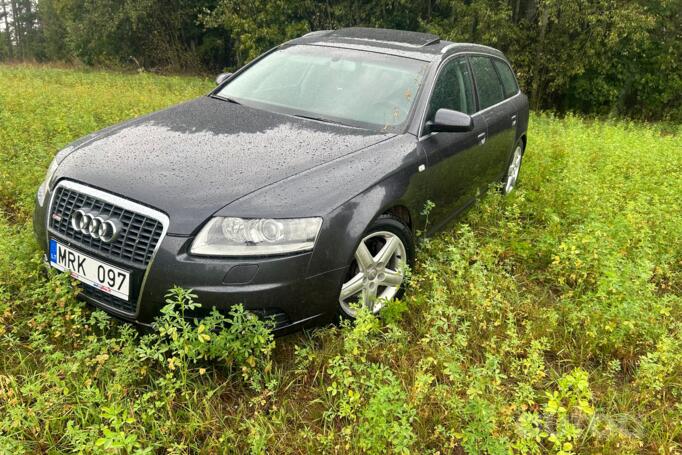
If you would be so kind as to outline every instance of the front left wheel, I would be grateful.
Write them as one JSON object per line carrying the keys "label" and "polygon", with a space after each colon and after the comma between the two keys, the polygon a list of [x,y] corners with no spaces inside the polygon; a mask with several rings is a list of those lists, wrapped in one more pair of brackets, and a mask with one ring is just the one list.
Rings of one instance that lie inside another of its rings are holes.
{"label": "front left wheel", "polygon": [[339,302],[341,315],[346,317],[355,318],[358,306],[365,306],[374,314],[378,313],[386,302],[400,296],[405,276],[406,266],[411,265],[414,255],[414,246],[410,229],[397,218],[387,215],[382,215],[372,224],[359,243],[340,291]]}

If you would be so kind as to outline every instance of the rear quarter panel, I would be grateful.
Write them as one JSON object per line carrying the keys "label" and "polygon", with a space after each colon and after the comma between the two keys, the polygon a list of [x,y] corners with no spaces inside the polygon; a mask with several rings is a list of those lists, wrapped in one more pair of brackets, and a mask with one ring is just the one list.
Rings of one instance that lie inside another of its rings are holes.
{"label": "rear quarter panel", "polygon": [[517,97],[516,104],[517,104],[518,118],[516,136],[517,134],[517,141],[520,137],[528,135],[527,134],[529,119],[529,103],[527,95],[522,93]]}

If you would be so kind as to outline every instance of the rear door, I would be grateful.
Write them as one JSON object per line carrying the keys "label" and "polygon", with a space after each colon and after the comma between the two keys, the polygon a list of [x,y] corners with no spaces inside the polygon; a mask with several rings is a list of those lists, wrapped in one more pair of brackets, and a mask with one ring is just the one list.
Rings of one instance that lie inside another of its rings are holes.
{"label": "rear door", "polygon": [[[428,183],[430,200],[436,204],[430,215],[433,229],[437,229],[474,200],[476,189],[476,168],[479,160],[478,153],[486,134],[486,126],[485,117],[474,118],[474,129],[468,132],[440,132],[430,133],[422,129],[419,145],[427,159],[427,167],[420,176]],[[437,76],[424,119],[423,125],[432,120],[437,110],[443,108],[454,110],[468,114],[472,114],[477,110],[471,71],[465,56],[451,58],[442,63]]]}
{"label": "rear door", "polygon": [[492,61],[494,66],[497,71],[502,83],[505,99],[514,99],[505,103],[509,106],[511,124],[514,135],[513,146],[521,133],[520,126],[525,119],[519,117],[524,115],[523,108],[524,104],[521,98],[517,96],[520,92],[519,86],[512,70],[507,62],[498,58],[493,58]]}
{"label": "rear door", "polygon": [[474,78],[479,107],[479,112],[474,116],[484,118],[487,125],[487,131],[486,144],[479,156],[482,171],[480,176],[479,189],[484,192],[490,183],[499,182],[506,171],[514,143],[517,111],[515,103],[506,96],[504,87],[496,66],[496,58],[483,55],[473,55],[469,57]]}

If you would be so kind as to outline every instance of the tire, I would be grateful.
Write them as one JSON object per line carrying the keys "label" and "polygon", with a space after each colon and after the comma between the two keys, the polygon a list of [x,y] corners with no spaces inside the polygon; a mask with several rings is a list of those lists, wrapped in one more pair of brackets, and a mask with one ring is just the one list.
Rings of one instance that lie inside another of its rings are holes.
{"label": "tire", "polygon": [[356,313],[353,306],[365,303],[374,314],[378,313],[386,300],[398,298],[402,295],[404,282],[404,265],[412,266],[414,262],[415,250],[413,237],[410,229],[399,218],[389,215],[381,215],[371,224],[358,243],[355,249],[355,253],[349,265],[347,274],[341,284],[338,301],[338,311],[341,318],[354,318]]}
{"label": "tire", "polygon": [[515,146],[506,172],[502,182],[502,194],[507,195],[513,191],[518,181],[518,177],[522,162],[524,151],[523,142],[519,141]]}

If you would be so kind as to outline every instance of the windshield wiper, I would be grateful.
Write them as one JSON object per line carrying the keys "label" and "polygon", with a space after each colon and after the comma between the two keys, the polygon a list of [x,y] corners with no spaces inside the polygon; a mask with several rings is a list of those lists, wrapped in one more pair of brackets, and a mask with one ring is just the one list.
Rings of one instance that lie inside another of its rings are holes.
{"label": "windshield wiper", "polygon": [[294,114],[293,116],[300,118],[306,119],[313,120],[325,123],[329,123],[340,124],[340,122],[339,122],[321,117],[299,114]]}
{"label": "windshield wiper", "polygon": [[210,95],[210,97],[225,101],[235,104],[240,105],[242,104],[238,101],[232,98],[225,97],[216,95]]}

